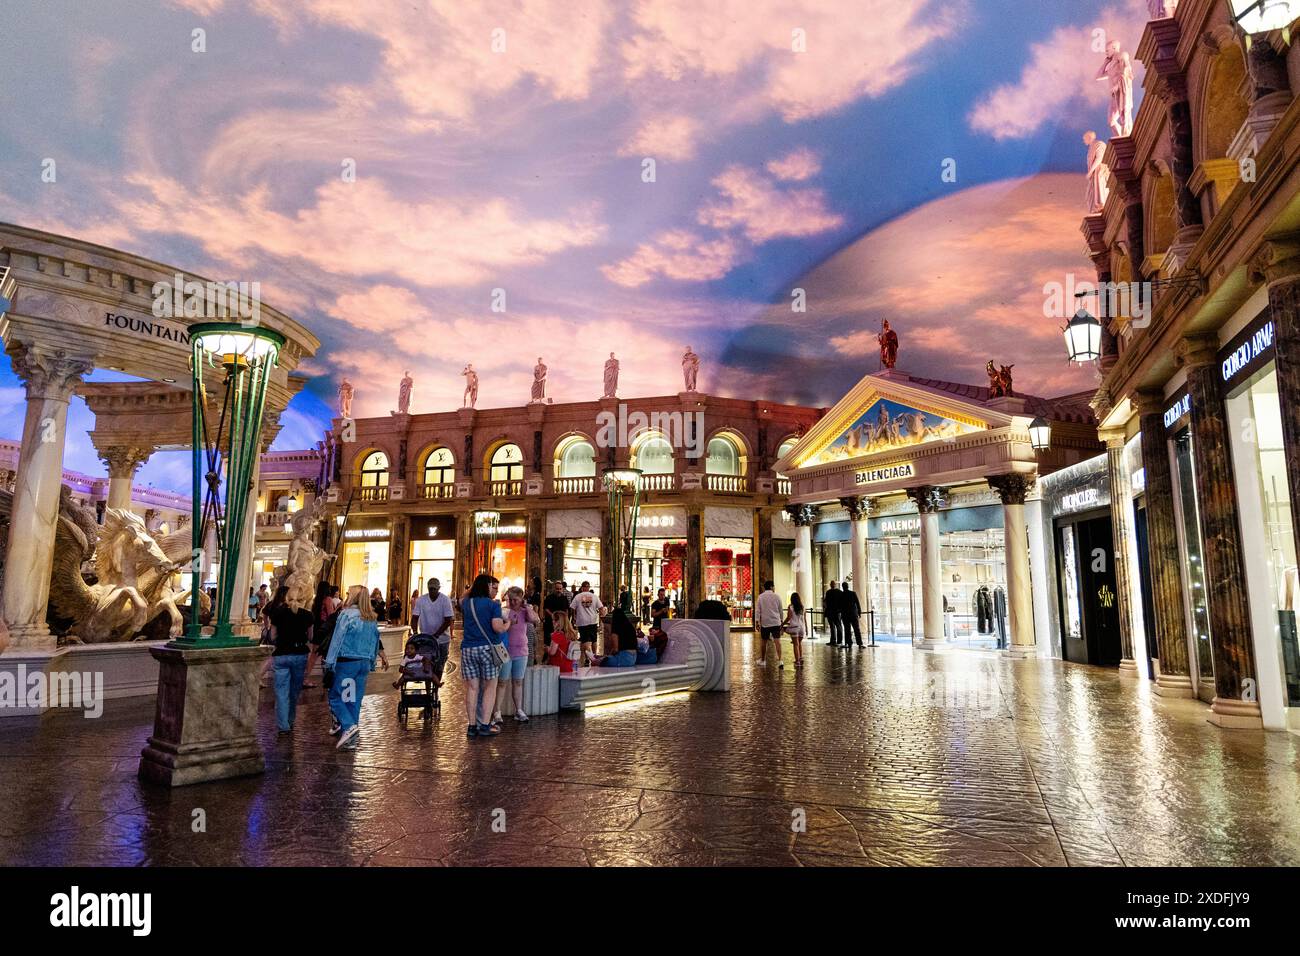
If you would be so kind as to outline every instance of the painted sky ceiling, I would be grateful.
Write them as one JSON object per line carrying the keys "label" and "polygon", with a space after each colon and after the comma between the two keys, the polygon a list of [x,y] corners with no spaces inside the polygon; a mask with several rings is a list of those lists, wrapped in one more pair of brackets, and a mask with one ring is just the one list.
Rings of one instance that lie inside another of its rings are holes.
{"label": "painted sky ceiling", "polygon": [[[884,317],[900,334],[899,367],[915,375],[982,384],[984,362],[1015,363],[1018,385],[1043,396],[1088,387],[1092,372],[1066,366],[1056,320],[1044,318],[1042,284],[1091,269],[1077,237],[1084,196],[1082,130],[1105,127],[1105,85],[1094,81],[1093,29],[1102,28],[1135,50],[1147,12],[1144,0],[865,0],[852,4],[779,0],[612,0],[281,2],[273,0],[9,0],[0,41],[0,219],[105,243],[217,278],[261,282],[265,300],[304,321],[324,342],[275,447],[308,447],[320,437],[342,375],[354,381],[358,414],[387,414],[406,368],[415,377],[413,412],[457,408],[467,359],[481,374],[480,407],[525,404],[537,354],[551,367],[548,393],[558,401],[598,398],[608,350],[622,358],[621,396],[675,392],[685,345],[702,355],[701,390],[830,406],[863,374],[878,368],[874,335]],[[71,414],[67,467],[102,474],[85,432],[94,422],[78,399]],[[16,438],[21,428],[21,384],[0,361],[0,434]],[[139,481],[188,490],[188,464],[177,454],[147,464]],[[57,181],[42,181],[43,161],[57,160]],[[807,308],[791,309],[798,288]]]}

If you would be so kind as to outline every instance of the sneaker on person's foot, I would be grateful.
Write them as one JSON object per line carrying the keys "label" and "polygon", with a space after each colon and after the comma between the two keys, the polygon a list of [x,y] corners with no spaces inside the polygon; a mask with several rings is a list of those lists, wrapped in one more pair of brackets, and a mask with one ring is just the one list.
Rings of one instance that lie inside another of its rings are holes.
{"label": "sneaker on person's foot", "polygon": [[329,733],[332,736],[337,736],[342,730],[341,724],[339,723],[337,719],[331,718],[331,727]]}
{"label": "sneaker on person's foot", "polygon": [[359,735],[359,725],[354,725],[342,733],[336,745],[336,749],[355,749],[356,745],[356,740]]}
{"label": "sneaker on person's foot", "polygon": [[515,720],[521,723],[525,723],[529,721],[528,715],[521,710],[517,710],[515,716]]}
{"label": "sneaker on person's foot", "polygon": [[494,712],[491,719],[491,724],[494,725],[499,726],[503,724],[503,718],[502,714],[499,710]]}

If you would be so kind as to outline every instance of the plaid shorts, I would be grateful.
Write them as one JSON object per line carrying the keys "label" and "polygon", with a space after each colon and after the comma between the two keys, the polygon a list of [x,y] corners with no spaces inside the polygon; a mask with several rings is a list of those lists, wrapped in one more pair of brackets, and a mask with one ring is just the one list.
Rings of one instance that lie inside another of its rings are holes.
{"label": "plaid shorts", "polygon": [[496,655],[491,646],[484,645],[472,647],[461,647],[461,670],[463,678],[474,680],[478,679],[487,680],[497,679],[501,668]]}

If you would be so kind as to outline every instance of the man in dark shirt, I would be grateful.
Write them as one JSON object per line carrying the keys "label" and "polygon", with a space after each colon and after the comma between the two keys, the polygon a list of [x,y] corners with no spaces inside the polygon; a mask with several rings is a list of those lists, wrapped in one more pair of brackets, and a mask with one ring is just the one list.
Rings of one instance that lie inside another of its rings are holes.
{"label": "man in dark shirt", "polygon": [[553,622],[552,613],[556,611],[568,611],[570,606],[569,598],[565,590],[565,583],[559,580],[552,582],[551,591],[547,593],[542,603],[543,647],[551,643],[550,638],[553,628]]}
{"label": "man in dark shirt", "polygon": [[850,631],[855,639],[858,647],[864,647],[860,626],[861,605],[856,592],[850,589],[849,582],[845,581],[842,585],[841,602],[841,614],[844,646],[850,646]]}
{"label": "man in dark shirt", "polygon": [[[842,594],[836,582],[831,582],[824,596],[823,607],[823,616],[829,629],[830,645],[839,646],[843,632],[842,623],[842,615],[843,611]],[[847,636],[844,641],[847,647]]]}
{"label": "man in dark shirt", "polygon": [[652,619],[653,627],[662,629],[663,625],[663,620],[669,616],[670,610],[670,603],[666,595],[666,590],[663,588],[658,588],[656,599],[650,606],[650,614]]}

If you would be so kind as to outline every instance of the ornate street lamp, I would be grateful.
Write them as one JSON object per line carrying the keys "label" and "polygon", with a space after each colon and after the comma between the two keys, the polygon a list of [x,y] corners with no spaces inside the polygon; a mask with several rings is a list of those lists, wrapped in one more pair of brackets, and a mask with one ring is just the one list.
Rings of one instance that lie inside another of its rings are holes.
{"label": "ornate street lamp", "polygon": [[473,527],[472,531],[473,541],[471,552],[474,556],[475,564],[473,576],[483,573],[492,574],[493,555],[501,516],[498,511],[482,510],[473,512]]}
{"label": "ornate street lamp", "polygon": [[[256,464],[267,389],[272,369],[278,364],[278,354],[286,339],[273,329],[230,322],[210,322],[191,325],[193,488],[192,548],[195,558],[191,563],[191,621],[185,636],[171,643],[184,649],[246,646],[256,642],[234,634],[230,622],[237,572],[245,558],[241,553],[253,470]],[[202,579],[201,556],[208,519],[216,524],[218,549],[221,556],[211,634],[204,636],[200,618]],[[221,369],[224,395],[217,422],[209,421],[206,376],[209,370]]]}
{"label": "ornate street lamp", "polygon": [[[641,470],[633,468],[611,468],[602,473],[603,485],[607,494],[613,553],[609,556],[614,572],[614,592],[616,601],[621,593],[621,586],[626,584],[630,596],[633,573],[634,550],[639,509],[639,497]],[[626,614],[631,608],[623,608]]]}
{"label": "ornate street lamp", "polygon": [[1030,423],[1029,430],[1032,447],[1038,452],[1049,450],[1051,446],[1051,425],[1044,417],[1038,416]]}
{"label": "ornate street lamp", "polygon": [[1102,328],[1101,323],[1081,306],[1074,316],[1063,330],[1070,362],[1098,361],[1101,356],[1101,346]]}
{"label": "ornate street lamp", "polygon": [[1268,32],[1274,30],[1286,30],[1295,19],[1300,16],[1300,0],[1230,0],[1234,20],[1247,36]]}

